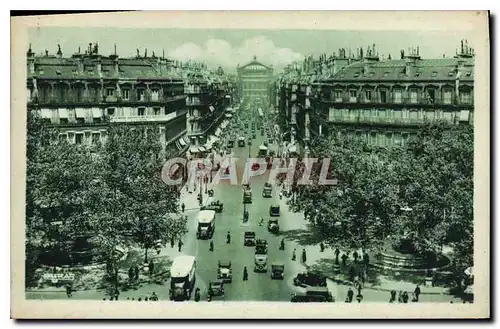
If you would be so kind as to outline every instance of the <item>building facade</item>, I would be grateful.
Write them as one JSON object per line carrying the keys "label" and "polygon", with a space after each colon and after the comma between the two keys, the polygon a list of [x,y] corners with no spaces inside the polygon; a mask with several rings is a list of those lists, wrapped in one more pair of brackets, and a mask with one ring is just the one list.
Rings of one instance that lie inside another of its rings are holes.
{"label": "building facade", "polygon": [[254,102],[259,101],[266,106],[271,103],[272,92],[270,87],[273,80],[273,68],[258,62],[256,56],[254,56],[253,60],[245,65],[237,68],[239,88],[239,93],[245,103],[249,101]]}
{"label": "building facade", "polygon": [[[106,56],[99,54],[98,44],[89,44],[84,53],[78,52],[69,57],[64,57],[60,47],[55,55],[50,55],[46,50],[44,55],[38,56],[30,48],[27,53],[27,97],[28,110],[38,110],[42,119],[59,129],[61,137],[73,143],[90,145],[98,141],[105,141],[107,126],[114,123],[133,125],[154,123],[159,126],[161,142],[164,149],[182,156],[189,150],[191,142],[200,143],[197,139],[193,140],[188,133],[190,127],[187,120],[188,111],[194,103],[197,108],[201,108],[201,100],[195,100],[191,91],[203,91],[199,96],[203,103],[212,105],[220,111],[228,85],[223,83],[209,87],[200,86],[196,88],[185,79],[193,70],[191,63],[176,62],[154,55],[148,56],[147,49],[142,57],[138,50],[135,58],[120,58],[116,53]],[[215,128],[219,121],[213,121],[209,113],[200,111],[201,123],[200,130],[190,130],[200,135],[209,132],[211,127]],[[198,71],[209,72],[205,67],[200,67]],[[213,123],[209,128],[203,124],[209,121]]]}
{"label": "building facade", "polygon": [[[403,146],[424,122],[443,121],[451,125],[473,123],[474,96],[474,50],[463,40],[459,51],[454,58],[428,59],[421,59],[418,47],[410,49],[406,54],[403,50],[399,59],[380,60],[375,45],[367,48],[365,55],[360,47],[356,58],[349,58],[345,61],[345,53],[341,51],[338,57],[323,63],[326,73],[316,78],[313,82],[301,81],[288,81],[281,85],[280,108],[287,124],[296,134],[299,143],[305,149],[312,136],[325,136],[333,130],[339,133],[359,137],[369,144],[380,147]],[[343,63],[335,65],[339,58]]]}
{"label": "building facade", "polygon": [[197,67],[191,67],[186,71],[185,80],[185,89],[184,91],[187,96],[186,101],[188,112],[187,134],[191,143],[189,153],[193,155],[206,153],[211,151],[213,144],[219,141],[221,131],[220,127],[226,118],[226,110],[232,105],[232,96],[234,89],[234,83],[226,76],[220,67],[214,72],[210,73],[202,70]]}

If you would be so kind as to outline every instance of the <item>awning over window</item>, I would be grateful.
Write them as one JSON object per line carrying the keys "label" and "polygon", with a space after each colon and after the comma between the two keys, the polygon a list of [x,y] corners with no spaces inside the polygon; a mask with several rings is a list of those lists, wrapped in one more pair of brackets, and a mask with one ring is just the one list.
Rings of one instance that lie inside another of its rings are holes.
{"label": "awning over window", "polygon": [[41,109],[40,114],[41,118],[47,119],[51,119],[53,116],[53,110],[49,109]]}
{"label": "awning over window", "polygon": [[102,109],[98,108],[92,108],[92,114],[93,118],[98,118],[102,117],[103,114]]}
{"label": "awning over window", "polygon": [[187,145],[187,144],[183,137],[182,137],[178,140],[179,142],[179,144],[183,147]]}
{"label": "awning over window", "polygon": [[460,112],[460,121],[469,121],[469,110],[463,110],[461,111]]}
{"label": "awning over window", "polygon": [[58,109],[59,113],[59,118],[68,118],[68,113],[67,109],[63,108],[59,108],[61,109]]}
{"label": "awning over window", "polygon": [[82,108],[77,108],[75,109],[76,117],[79,118],[86,118],[87,116],[87,110]]}
{"label": "awning over window", "polygon": [[179,139],[175,141],[175,144],[178,150],[181,151],[184,147],[185,146],[181,145],[181,139]]}

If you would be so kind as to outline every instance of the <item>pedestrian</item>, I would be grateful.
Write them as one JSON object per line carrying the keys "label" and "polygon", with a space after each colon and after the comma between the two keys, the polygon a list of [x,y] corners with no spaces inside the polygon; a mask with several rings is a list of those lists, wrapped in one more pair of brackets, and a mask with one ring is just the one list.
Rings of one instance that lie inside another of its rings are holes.
{"label": "pedestrian", "polygon": [[139,278],[139,268],[140,267],[136,266],[134,268],[134,279],[136,282]]}
{"label": "pedestrian", "polygon": [[292,254],[292,261],[295,261],[296,259],[296,248],[294,248]]}
{"label": "pedestrian", "polygon": [[369,263],[369,255],[366,253],[364,253],[363,256],[363,262],[366,267],[368,267]]}
{"label": "pedestrian", "polygon": [[210,244],[209,250],[213,252],[214,250],[214,244],[212,240],[211,239]]}
{"label": "pedestrian", "polygon": [[148,297],[146,297],[145,296],[144,301],[148,301]]}
{"label": "pedestrian", "polygon": [[117,287],[114,292],[114,296],[115,300],[118,300],[120,292],[119,291]]}
{"label": "pedestrian", "polygon": [[356,281],[355,286],[358,292],[358,295],[361,295],[362,286],[360,282],[358,281]]}
{"label": "pedestrian", "polygon": [[417,285],[414,291],[415,298],[415,302],[418,302],[419,300],[419,296],[421,292],[421,290],[419,286],[420,285]]}
{"label": "pedestrian", "polygon": [[72,290],[73,292],[72,286],[68,284],[67,286],[66,284],[66,293],[68,298],[71,298],[72,296]]}
{"label": "pedestrian", "polygon": [[360,292],[356,297],[356,298],[359,304],[363,299],[363,296]]}
{"label": "pedestrian", "polygon": [[128,271],[128,276],[130,281],[132,281],[134,278],[134,269],[131,265]]}
{"label": "pedestrian", "polygon": [[158,297],[156,293],[157,292],[153,292],[150,298],[150,300],[154,301],[158,301]]}
{"label": "pedestrian", "polygon": [[357,252],[358,251],[354,251],[353,253],[353,257],[355,264],[357,261],[359,256]]}
{"label": "pedestrian", "polygon": [[305,263],[306,263],[307,258],[306,256],[306,252],[305,248],[303,248],[302,255],[302,262]]}
{"label": "pedestrian", "polygon": [[399,291],[398,296],[398,302],[401,303],[403,302],[402,291]]}
{"label": "pedestrian", "polygon": [[181,252],[183,243],[181,242],[183,241],[179,240],[178,245],[178,251]]}
{"label": "pedestrian", "polygon": [[140,297],[136,300],[138,301],[142,301],[142,298]]}
{"label": "pedestrian", "polygon": [[245,265],[243,272],[243,281],[249,280],[248,279],[248,273],[247,268]]}
{"label": "pedestrian", "polygon": [[389,303],[394,303],[396,299],[396,292],[395,290],[391,290],[390,294],[390,298]]}
{"label": "pedestrian", "polygon": [[154,270],[154,263],[152,259],[149,263],[149,274],[152,275]]}
{"label": "pedestrian", "polygon": [[227,239],[227,243],[228,245],[231,241],[231,236],[229,230],[227,233],[227,237],[226,235]]}
{"label": "pedestrian", "polygon": [[354,293],[351,287],[349,287],[347,294],[347,300],[350,304],[351,303],[353,299]]}
{"label": "pedestrian", "polygon": [[183,202],[181,205],[181,209],[184,214],[185,209],[185,205]]}
{"label": "pedestrian", "polygon": [[135,298],[133,297],[130,299],[133,301],[135,301]]}
{"label": "pedestrian", "polygon": [[345,266],[346,266],[346,262],[348,258],[347,254],[345,253],[344,253],[341,258],[342,260],[342,265]]}
{"label": "pedestrian", "polygon": [[320,245],[320,252],[324,252],[325,246],[323,242],[321,242]]}
{"label": "pedestrian", "polygon": [[408,303],[409,297],[407,292],[405,291],[404,290],[402,297],[404,303]]}
{"label": "pedestrian", "polygon": [[337,247],[334,252],[335,256],[335,264],[338,265],[339,263],[339,257],[340,251]]}
{"label": "pedestrian", "polygon": [[354,266],[351,265],[349,269],[349,280],[352,282],[356,281],[354,280],[356,275],[356,271],[354,267]]}

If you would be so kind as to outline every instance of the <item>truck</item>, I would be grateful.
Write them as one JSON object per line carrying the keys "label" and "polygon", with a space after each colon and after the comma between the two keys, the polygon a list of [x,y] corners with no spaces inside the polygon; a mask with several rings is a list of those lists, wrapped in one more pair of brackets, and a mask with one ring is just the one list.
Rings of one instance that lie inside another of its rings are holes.
{"label": "truck", "polygon": [[180,301],[185,300],[189,300],[194,289],[196,278],[196,260],[194,256],[187,255],[183,255],[175,258],[171,266],[170,271],[170,289],[169,293],[171,301],[172,300]]}
{"label": "truck", "polygon": [[214,210],[201,210],[198,215],[198,220],[197,237],[198,239],[205,238],[205,239],[212,238],[213,236],[214,231],[215,227],[215,217],[216,211]]}

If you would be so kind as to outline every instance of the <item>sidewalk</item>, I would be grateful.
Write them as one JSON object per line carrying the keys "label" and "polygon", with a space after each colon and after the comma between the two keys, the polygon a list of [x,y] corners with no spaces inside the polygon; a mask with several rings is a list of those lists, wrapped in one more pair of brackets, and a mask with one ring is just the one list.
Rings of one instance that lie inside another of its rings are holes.
{"label": "sidewalk", "polygon": [[[300,264],[304,271],[309,269],[316,268],[320,270],[328,278],[340,285],[347,286],[352,286],[352,282],[343,278],[345,276],[342,272],[341,259],[342,255],[347,254],[349,258],[346,265],[348,268],[353,261],[352,254],[354,250],[343,250],[339,249],[339,261],[340,265],[334,265],[335,255],[334,249],[330,248],[325,248],[324,252],[320,252],[320,242],[311,244],[300,243],[300,238],[288,240],[289,251],[296,248],[297,264]],[[278,201],[282,212],[283,224],[283,233],[290,231],[304,231],[309,229],[307,220],[305,220],[303,212],[295,213],[289,210],[289,206],[286,203],[287,198],[283,197],[283,199]],[[390,292],[392,290],[413,292],[417,284],[411,282],[391,280],[388,276],[377,275],[377,282],[366,282],[363,289],[378,291]],[[449,295],[448,288],[435,286],[430,286],[420,285],[422,295]],[[306,249],[306,263],[301,262],[302,250]],[[360,250],[357,254],[361,254]]]}
{"label": "sidewalk", "polygon": [[[184,203],[186,208],[185,209],[186,211],[199,209],[200,207],[197,197],[199,193],[199,185],[196,191],[193,191],[191,186],[190,192],[192,193],[187,192],[187,189],[185,185],[181,190],[180,195],[180,204]],[[208,196],[208,195],[203,188],[203,205],[207,205],[209,202],[213,201],[213,198]],[[209,186],[210,188],[210,183]]]}

